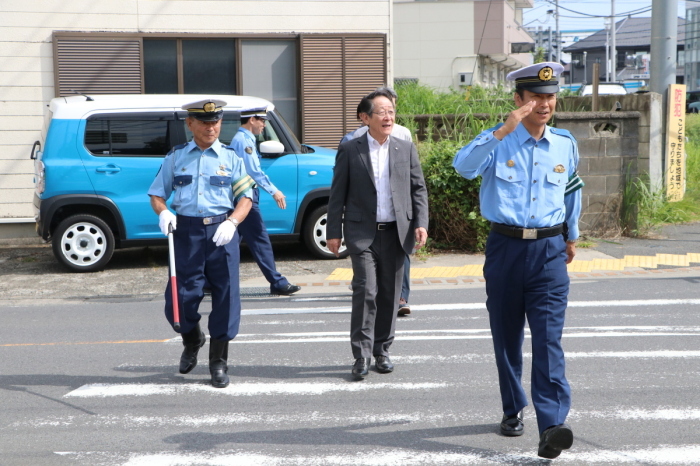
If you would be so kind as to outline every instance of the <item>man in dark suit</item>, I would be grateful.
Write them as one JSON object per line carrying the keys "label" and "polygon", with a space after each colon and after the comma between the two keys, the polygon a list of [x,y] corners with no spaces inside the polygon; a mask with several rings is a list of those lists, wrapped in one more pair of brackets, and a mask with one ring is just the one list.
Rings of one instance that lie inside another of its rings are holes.
{"label": "man in dark suit", "polygon": [[397,310],[396,303],[400,295],[405,255],[411,253],[414,247],[423,247],[427,238],[428,214],[427,192],[416,148],[413,143],[390,136],[395,121],[395,108],[389,93],[379,89],[363,98],[358,109],[363,122],[369,129],[365,135],[341,144],[338,150],[328,207],[327,242],[328,248],[337,255],[343,233],[350,255],[354,274],[352,286],[351,346],[355,362],[351,373],[358,379],[365,379],[373,355],[378,373],[391,373],[394,367],[389,357],[389,347],[393,343]]}

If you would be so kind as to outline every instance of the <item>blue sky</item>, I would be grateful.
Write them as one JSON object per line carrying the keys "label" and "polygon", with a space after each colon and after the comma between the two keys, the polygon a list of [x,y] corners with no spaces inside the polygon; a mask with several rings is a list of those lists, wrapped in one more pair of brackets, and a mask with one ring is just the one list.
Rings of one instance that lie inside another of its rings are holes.
{"label": "blue sky", "polygon": [[[611,0],[559,0],[560,30],[582,30],[593,29],[598,30],[604,28],[604,19],[600,17],[593,17],[584,15],[611,15]],[[555,10],[555,0],[535,0],[534,8],[524,10],[524,24],[528,27],[542,26],[544,29],[550,26],[555,30],[556,22],[552,15],[547,15],[547,10]],[[652,1],[626,0],[615,0],[615,11],[617,20],[621,19],[620,14],[631,12],[648,11],[633,15],[633,17],[647,17],[651,16]],[[700,7],[700,1],[678,0],[678,13],[679,17],[685,17],[686,4],[690,9],[695,6]]]}

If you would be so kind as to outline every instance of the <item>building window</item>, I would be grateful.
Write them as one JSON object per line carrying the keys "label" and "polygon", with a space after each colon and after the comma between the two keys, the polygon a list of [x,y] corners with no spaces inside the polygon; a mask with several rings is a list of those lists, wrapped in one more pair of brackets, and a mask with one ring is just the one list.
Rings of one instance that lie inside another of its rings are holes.
{"label": "building window", "polygon": [[[237,94],[236,81],[235,39],[143,39],[144,76],[145,92],[158,94],[171,93],[201,94],[205,93],[222,94]],[[179,79],[179,69],[182,69],[182,78]]]}
{"label": "building window", "polygon": [[143,47],[144,75],[145,93],[150,94],[178,94],[178,86],[177,41],[173,39],[171,40],[143,40]]}

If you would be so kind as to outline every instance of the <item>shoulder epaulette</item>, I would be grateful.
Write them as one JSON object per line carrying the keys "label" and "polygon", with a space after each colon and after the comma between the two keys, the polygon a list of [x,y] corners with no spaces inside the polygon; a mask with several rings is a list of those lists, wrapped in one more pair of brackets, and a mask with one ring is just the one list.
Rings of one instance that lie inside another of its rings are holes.
{"label": "shoulder epaulette", "polygon": [[552,127],[550,130],[553,134],[561,136],[566,137],[573,141],[574,143],[577,142],[575,138],[569,131],[565,129]]}
{"label": "shoulder epaulette", "polygon": [[174,151],[182,149],[186,147],[187,143],[182,143],[184,144],[179,144],[174,146],[166,155],[166,156],[172,154]]}

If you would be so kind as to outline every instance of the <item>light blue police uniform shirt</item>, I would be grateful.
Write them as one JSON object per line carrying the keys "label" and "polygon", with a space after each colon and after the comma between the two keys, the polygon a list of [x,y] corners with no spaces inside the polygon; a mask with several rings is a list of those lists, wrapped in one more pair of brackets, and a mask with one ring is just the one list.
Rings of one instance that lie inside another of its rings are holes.
{"label": "light blue police uniform shirt", "polygon": [[[166,157],[147,194],[158,196],[168,200],[174,191],[174,196],[171,206],[177,214],[192,217],[206,217],[224,214],[233,209],[234,199],[232,184],[244,177],[246,173],[243,163],[233,150],[223,144],[217,139],[210,147],[203,151],[193,141],[174,147]],[[252,192],[250,188],[237,195],[252,198]]]}
{"label": "light blue police uniform shirt", "polygon": [[[240,127],[232,140],[231,145],[237,154],[244,162],[246,171],[259,187],[266,191],[269,195],[274,195],[278,190],[272,183],[267,175],[263,172],[261,168],[256,144],[257,140],[254,134],[245,128]],[[251,147],[252,151],[250,154],[245,151],[245,147]]]}
{"label": "light blue police uniform shirt", "polygon": [[484,131],[469,144],[458,151],[453,161],[454,168],[467,179],[473,179],[481,174],[480,204],[482,216],[492,222],[527,228],[538,228],[554,226],[566,222],[568,229],[568,240],[576,240],[579,235],[578,220],[581,210],[581,189],[564,196],[568,178],[576,172],[579,156],[575,140],[568,131],[547,126],[541,139],[535,140],[521,123],[500,142],[493,134],[502,124],[495,127]]}

